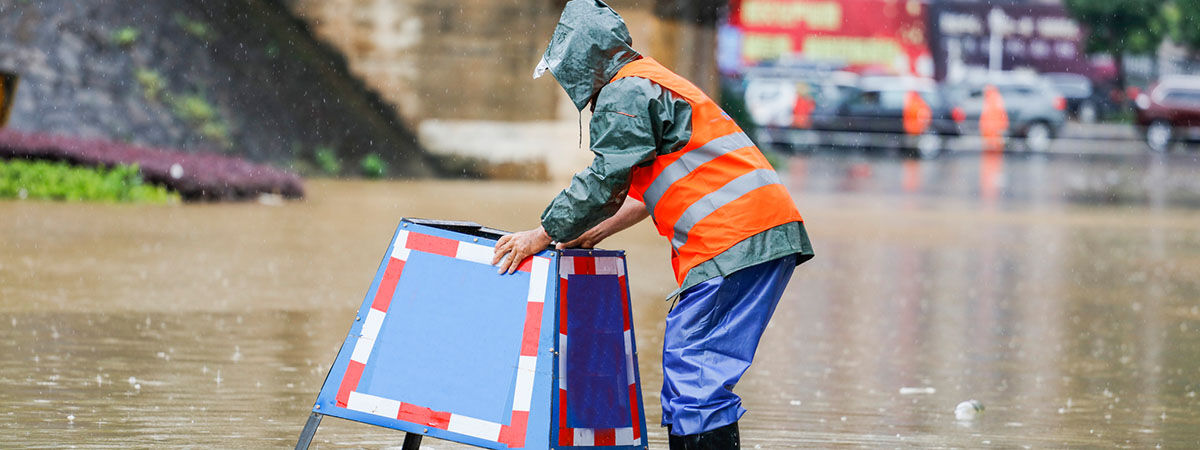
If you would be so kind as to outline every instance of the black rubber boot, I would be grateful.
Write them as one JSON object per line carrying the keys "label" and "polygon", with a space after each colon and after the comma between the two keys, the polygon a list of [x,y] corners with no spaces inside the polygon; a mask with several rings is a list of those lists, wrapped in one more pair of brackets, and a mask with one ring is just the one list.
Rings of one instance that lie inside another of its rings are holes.
{"label": "black rubber boot", "polygon": [[737,421],[728,425],[709,431],[697,434],[681,436],[669,434],[669,450],[740,450],[740,438]]}

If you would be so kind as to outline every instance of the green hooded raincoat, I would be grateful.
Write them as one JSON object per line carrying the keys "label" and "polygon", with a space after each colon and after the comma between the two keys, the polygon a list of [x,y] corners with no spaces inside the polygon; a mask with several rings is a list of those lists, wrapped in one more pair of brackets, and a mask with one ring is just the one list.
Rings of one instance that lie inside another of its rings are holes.
{"label": "green hooded raincoat", "polygon": [[[614,214],[623,202],[630,187],[632,170],[638,166],[650,164],[656,156],[681,150],[691,138],[691,108],[687,101],[650,80],[634,77],[609,82],[624,65],[642,57],[634,50],[626,25],[617,13],[599,0],[572,0],[567,3],[545,53],[535,72],[535,78],[547,70],[551,72],[580,111],[591,102],[593,113],[590,126],[591,149],[595,156],[591,166],[574,176],[569,187],[556,196],[541,216],[542,226],[554,240],[561,242],[572,240]],[[714,277],[726,275],[746,267],[792,254],[798,254],[798,262],[806,261],[814,255],[802,222],[794,222],[775,227],[746,239],[710,260],[693,268],[671,297],[694,285]]]}

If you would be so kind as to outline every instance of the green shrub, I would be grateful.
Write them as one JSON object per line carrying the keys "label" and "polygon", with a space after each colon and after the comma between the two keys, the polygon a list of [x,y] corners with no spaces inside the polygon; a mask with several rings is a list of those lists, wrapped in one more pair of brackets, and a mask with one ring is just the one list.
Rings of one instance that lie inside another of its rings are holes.
{"label": "green shrub", "polygon": [[117,166],[110,169],[78,167],[60,162],[14,160],[8,161],[0,160],[0,198],[43,199],[74,201],[127,202],[152,203],[177,203],[180,199],[179,195],[163,187],[146,184],[142,178],[137,166]]}
{"label": "green shrub", "polygon": [[135,74],[135,78],[141,86],[145,97],[149,100],[158,100],[166,87],[166,83],[162,76],[157,71],[139,68]]}
{"label": "green shrub", "polygon": [[178,115],[186,120],[197,123],[201,123],[215,119],[217,115],[215,107],[208,102],[203,96],[196,94],[182,95],[173,97],[171,101],[175,111]]}
{"label": "green shrub", "polygon": [[372,153],[363,158],[360,162],[360,167],[363,175],[369,178],[380,178],[386,175],[387,169],[386,163],[376,154]]}
{"label": "green shrub", "polygon": [[129,47],[137,41],[140,33],[137,28],[126,26],[113,31],[111,37],[112,42],[123,47]]}
{"label": "green shrub", "polygon": [[323,146],[318,146],[315,152],[315,161],[321,170],[325,175],[334,176],[338,175],[341,171],[341,164],[340,159],[336,153],[331,147]]}
{"label": "green shrub", "polygon": [[177,116],[182,118],[192,124],[200,135],[222,144],[228,150],[232,144],[230,139],[227,125],[223,122],[215,106],[210,103],[202,94],[188,94],[186,95],[168,95],[168,100]]}
{"label": "green shrub", "polygon": [[177,24],[182,27],[184,31],[193,36],[200,39],[207,39],[211,33],[209,26],[205,22],[198,20],[194,20],[182,14],[176,14],[174,17]]}

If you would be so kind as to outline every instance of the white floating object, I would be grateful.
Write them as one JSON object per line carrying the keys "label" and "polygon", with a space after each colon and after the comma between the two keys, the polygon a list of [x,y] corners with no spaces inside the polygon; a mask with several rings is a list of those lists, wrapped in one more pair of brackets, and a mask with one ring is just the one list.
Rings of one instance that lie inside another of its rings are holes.
{"label": "white floating object", "polygon": [[958,421],[971,421],[976,419],[985,409],[982,403],[975,399],[971,399],[958,404],[955,409],[955,416]]}
{"label": "white floating object", "polygon": [[936,393],[936,389],[932,387],[901,387],[898,392],[902,395],[928,395]]}
{"label": "white floating object", "polygon": [[169,175],[174,179],[180,179],[184,174],[184,170],[180,164],[176,163],[169,168]]}

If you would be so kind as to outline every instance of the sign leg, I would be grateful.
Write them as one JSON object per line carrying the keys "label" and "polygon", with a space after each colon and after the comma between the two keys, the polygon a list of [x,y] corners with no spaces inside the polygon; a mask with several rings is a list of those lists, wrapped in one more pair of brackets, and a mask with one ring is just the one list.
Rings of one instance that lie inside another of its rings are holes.
{"label": "sign leg", "polygon": [[320,423],[323,415],[319,413],[313,412],[309,417],[302,431],[295,449],[298,450],[306,450],[308,449]]}
{"label": "sign leg", "polygon": [[423,436],[419,434],[413,433],[406,433],[405,439],[402,446],[401,450],[419,450]]}

